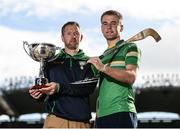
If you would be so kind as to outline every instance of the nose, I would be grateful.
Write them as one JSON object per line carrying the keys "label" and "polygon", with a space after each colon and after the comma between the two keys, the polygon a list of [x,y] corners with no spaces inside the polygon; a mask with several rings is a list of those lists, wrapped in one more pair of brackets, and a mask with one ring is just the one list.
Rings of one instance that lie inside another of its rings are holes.
{"label": "nose", "polygon": [[76,36],[77,35],[73,34],[73,38],[76,38]]}
{"label": "nose", "polygon": [[106,28],[107,27],[109,29],[113,28],[112,27],[112,25],[111,24],[107,24]]}
{"label": "nose", "polygon": [[72,34],[72,37],[75,38],[78,36],[76,34]]}

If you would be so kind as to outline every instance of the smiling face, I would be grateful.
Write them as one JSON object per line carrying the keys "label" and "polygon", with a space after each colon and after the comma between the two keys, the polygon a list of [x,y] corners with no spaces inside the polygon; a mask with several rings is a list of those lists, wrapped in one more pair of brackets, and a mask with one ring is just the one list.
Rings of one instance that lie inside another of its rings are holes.
{"label": "smiling face", "polygon": [[113,15],[104,15],[101,20],[102,26],[101,24],[101,29],[104,36],[108,41],[119,40],[120,38],[120,33],[123,29],[123,25],[121,24],[121,20],[119,20],[117,16]]}
{"label": "smiling face", "polygon": [[80,31],[80,29],[77,25],[73,24],[71,25],[69,25],[65,26],[62,36],[62,41],[63,41],[65,45],[65,49],[66,48],[70,50],[77,50],[79,48],[79,44],[82,39],[82,35]]}

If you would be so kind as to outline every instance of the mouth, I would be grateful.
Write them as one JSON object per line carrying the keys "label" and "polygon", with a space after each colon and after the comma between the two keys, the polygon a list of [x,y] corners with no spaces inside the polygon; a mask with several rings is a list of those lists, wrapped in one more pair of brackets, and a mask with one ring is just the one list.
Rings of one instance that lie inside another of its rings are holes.
{"label": "mouth", "polygon": [[113,31],[107,31],[106,34],[108,35],[112,35],[113,33]]}
{"label": "mouth", "polygon": [[71,40],[70,43],[76,43],[78,41],[74,40]]}

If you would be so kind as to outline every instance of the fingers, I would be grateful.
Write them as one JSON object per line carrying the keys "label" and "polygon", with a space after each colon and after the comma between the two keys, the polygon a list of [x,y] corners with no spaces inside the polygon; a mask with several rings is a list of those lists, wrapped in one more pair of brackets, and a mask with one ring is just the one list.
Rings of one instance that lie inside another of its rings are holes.
{"label": "fingers", "polygon": [[39,99],[42,95],[42,93],[37,90],[39,89],[30,89],[29,92],[32,98],[33,97],[35,99]]}
{"label": "fingers", "polygon": [[93,64],[95,66],[97,66],[100,61],[98,57],[92,57],[86,62]]}
{"label": "fingers", "polygon": [[43,94],[39,92],[37,93],[36,93],[34,97],[35,99],[39,99],[42,95]]}
{"label": "fingers", "polygon": [[57,88],[57,84],[53,82],[49,83],[47,83],[46,86],[48,87],[44,87],[40,89],[39,88],[39,92],[49,95],[51,95],[55,93]]}
{"label": "fingers", "polygon": [[100,57],[92,57],[86,62],[93,64],[96,68],[98,70],[102,68],[104,66],[99,58]]}
{"label": "fingers", "polygon": [[86,62],[90,63],[97,62],[99,58],[97,57],[90,57],[90,59]]}
{"label": "fingers", "polygon": [[35,89],[31,88],[29,91],[30,95],[34,98],[37,99],[41,97],[43,95],[41,94],[53,95],[55,92],[56,94],[56,92],[58,88],[58,84],[54,82],[50,82],[52,83],[48,83],[47,82],[46,87],[43,87],[39,89]]}

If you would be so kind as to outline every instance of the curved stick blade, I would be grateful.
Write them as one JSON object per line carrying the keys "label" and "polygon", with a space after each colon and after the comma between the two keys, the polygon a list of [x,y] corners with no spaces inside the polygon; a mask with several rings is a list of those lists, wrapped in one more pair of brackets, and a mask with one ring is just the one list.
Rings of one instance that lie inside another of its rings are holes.
{"label": "curved stick blade", "polygon": [[131,42],[138,41],[144,39],[149,36],[153,37],[153,39],[157,42],[161,40],[161,38],[159,34],[153,29],[152,28],[148,28],[146,29],[145,29],[132,37],[127,40],[127,42]]}

